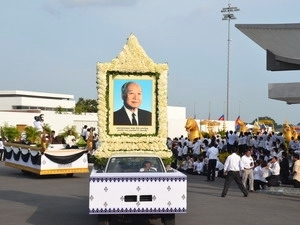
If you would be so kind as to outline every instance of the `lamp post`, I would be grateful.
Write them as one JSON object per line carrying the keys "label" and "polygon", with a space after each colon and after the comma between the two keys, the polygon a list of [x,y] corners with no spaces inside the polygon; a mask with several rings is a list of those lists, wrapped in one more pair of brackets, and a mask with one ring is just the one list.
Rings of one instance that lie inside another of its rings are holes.
{"label": "lamp post", "polygon": [[236,19],[236,18],[233,13],[240,10],[236,7],[232,7],[230,3],[228,3],[228,7],[222,8],[221,12],[223,13],[223,17],[222,20],[227,20],[228,22],[228,36],[227,55],[227,85],[226,89],[227,93],[226,98],[227,98],[226,103],[226,115],[225,120],[229,120],[229,95],[230,85],[229,87],[230,79],[230,41],[231,43],[230,34],[230,21]]}

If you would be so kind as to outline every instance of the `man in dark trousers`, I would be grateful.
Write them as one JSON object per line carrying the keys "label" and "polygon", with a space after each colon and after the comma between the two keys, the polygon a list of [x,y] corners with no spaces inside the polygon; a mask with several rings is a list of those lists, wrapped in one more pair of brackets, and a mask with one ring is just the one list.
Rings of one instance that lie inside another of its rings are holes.
{"label": "man in dark trousers", "polygon": [[207,181],[214,181],[216,176],[215,175],[216,171],[216,167],[219,154],[219,150],[217,148],[217,144],[218,143],[214,142],[212,144],[211,142],[210,148],[207,150],[206,155],[208,159],[208,164],[207,177]]}
{"label": "man in dark trousers", "polygon": [[234,146],[232,149],[232,154],[228,156],[225,162],[224,166],[224,170],[225,180],[224,187],[222,192],[221,197],[225,197],[227,193],[231,182],[232,182],[234,179],[237,184],[240,190],[243,192],[245,198],[246,197],[248,196],[248,193],[245,187],[242,182],[240,175],[240,169],[241,171],[240,164],[240,156],[236,154],[237,150],[238,150],[237,147]]}
{"label": "man in dark trousers", "polygon": [[127,82],[122,86],[121,91],[121,93],[124,105],[122,108],[114,112],[113,121],[113,125],[124,125],[147,126],[151,126],[152,124],[152,113],[148,111],[140,109],[139,107],[142,103],[142,89],[140,85],[134,82]]}

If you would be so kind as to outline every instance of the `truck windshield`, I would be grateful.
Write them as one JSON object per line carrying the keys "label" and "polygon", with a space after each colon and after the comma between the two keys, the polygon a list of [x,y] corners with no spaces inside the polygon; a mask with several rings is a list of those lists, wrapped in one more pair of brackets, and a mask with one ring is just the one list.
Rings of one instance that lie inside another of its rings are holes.
{"label": "truck windshield", "polygon": [[124,172],[128,173],[133,172],[165,172],[164,166],[161,162],[160,158],[156,157],[113,157],[109,160],[106,172],[109,173],[120,173]]}

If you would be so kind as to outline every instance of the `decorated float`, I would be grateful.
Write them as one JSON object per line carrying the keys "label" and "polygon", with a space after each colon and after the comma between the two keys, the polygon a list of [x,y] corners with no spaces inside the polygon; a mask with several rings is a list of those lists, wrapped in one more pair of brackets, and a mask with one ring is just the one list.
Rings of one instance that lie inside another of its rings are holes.
{"label": "decorated float", "polygon": [[40,147],[33,145],[24,144],[9,142],[4,142],[5,150],[4,148],[5,165],[13,168],[20,169],[24,173],[31,173],[39,175],[46,175],[65,174],[71,177],[75,173],[89,173],[88,164],[88,153],[91,148],[91,142],[89,139],[87,144],[85,143],[86,146],[82,149],[66,149],[65,144],[48,144],[44,132],[41,136],[41,142]]}
{"label": "decorated float", "polygon": [[[167,147],[167,86],[168,64],[155,64],[147,55],[134,35],[130,35],[121,53],[109,63],[97,63],[98,113],[100,146],[96,151],[94,155],[96,159],[94,167],[90,175],[89,184],[89,214],[98,215],[100,225],[110,225],[114,219],[131,219],[138,215],[157,217],[166,225],[175,225],[175,213],[185,213],[187,206],[187,179],[185,175],[174,169],[167,169],[172,159],[172,153]],[[132,91],[125,89],[128,84],[141,87],[138,96],[133,97],[132,103],[137,105],[137,122],[134,115],[129,115],[130,108],[132,112],[135,107],[126,102]],[[147,164],[153,164],[150,171],[145,173],[141,171],[149,171],[144,167]],[[125,105],[127,113],[120,115]],[[139,115],[140,110],[148,112]]]}
{"label": "decorated float", "polygon": [[25,173],[33,173],[39,175],[44,175],[65,174],[68,176],[73,176],[74,173],[89,173],[87,155],[87,150],[73,149],[66,149],[61,145],[51,145],[44,151],[40,148],[34,146],[5,142],[5,165],[14,168],[19,169]]}

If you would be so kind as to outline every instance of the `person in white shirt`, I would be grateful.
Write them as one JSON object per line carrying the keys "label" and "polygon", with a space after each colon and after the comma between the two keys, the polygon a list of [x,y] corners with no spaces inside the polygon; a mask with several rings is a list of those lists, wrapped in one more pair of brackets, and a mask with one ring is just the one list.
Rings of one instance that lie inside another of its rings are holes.
{"label": "person in white shirt", "polygon": [[91,128],[87,128],[86,132],[85,133],[86,137],[85,135],[85,140],[88,140],[92,127]]}
{"label": "person in white shirt", "polygon": [[185,173],[188,167],[188,165],[187,158],[189,157],[183,157],[183,160],[179,162],[179,165],[177,169],[179,171]]}
{"label": "person in white shirt", "polygon": [[184,158],[187,157],[188,153],[188,149],[187,142],[184,142],[183,148],[182,151],[182,155]]}
{"label": "person in white shirt", "polygon": [[207,177],[207,181],[211,181],[210,180],[214,181],[216,176],[215,175],[216,171],[216,167],[217,161],[219,154],[219,150],[217,149],[217,145],[214,141],[214,143],[212,143],[210,147],[207,151],[206,153],[206,157],[208,157],[208,164]]}
{"label": "person in white shirt", "polygon": [[297,137],[296,147],[294,148],[296,148],[294,152],[298,154],[300,153],[300,136]]}
{"label": "person in white shirt", "polygon": [[197,175],[201,175],[203,174],[203,170],[204,164],[203,157],[198,157],[196,161],[194,163],[194,170],[192,174]]}
{"label": "person in white shirt", "polygon": [[193,147],[192,148],[194,157],[198,157],[200,155],[200,151],[201,143],[200,139],[196,138],[194,141]]}
{"label": "person in white shirt", "polygon": [[167,141],[166,146],[167,144],[168,149],[171,149],[172,145],[172,139],[169,137],[167,137]]}
{"label": "person in white shirt", "polygon": [[190,174],[192,174],[194,169],[194,158],[192,157],[188,157],[187,164],[187,168],[186,172]]}
{"label": "person in white shirt", "polygon": [[247,182],[249,179],[249,191],[252,192],[254,191],[254,180],[253,173],[254,163],[253,159],[251,155],[252,152],[250,148],[248,148],[245,153],[246,154],[241,157],[240,165],[242,172],[242,181],[244,186],[247,187]]}
{"label": "person in white shirt", "polygon": [[280,144],[284,143],[284,138],[282,132],[281,132],[276,135],[276,139],[279,140]]}
{"label": "person in white shirt", "polygon": [[227,157],[227,158],[224,165],[224,170],[225,180],[223,190],[221,196],[221,197],[225,197],[228,191],[230,185],[233,180],[236,182],[240,190],[243,192],[245,198],[246,197],[248,196],[248,193],[245,187],[242,182],[240,175],[240,156],[236,154],[237,150],[237,148],[235,147],[233,148],[232,149],[233,153]]}
{"label": "person in white shirt", "polygon": [[253,139],[253,146],[254,150],[258,150],[259,145],[258,147],[259,144],[259,141],[257,136],[254,136]]}
{"label": "person in white shirt", "polygon": [[294,186],[296,188],[300,188],[300,164],[299,155],[295,153],[293,155],[293,163],[294,161],[292,171]]}
{"label": "person in white shirt", "polygon": [[70,130],[68,131],[68,135],[69,136],[65,137],[66,149],[78,149],[78,146],[76,144],[76,139],[74,135],[73,134],[72,130]]}
{"label": "person in white shirt", "polygon": [[245,133],[241,132],[240,133],[238,140],[239,153],[240,155],[244,154],[247,146],[247,137],[243,134]]}
{"label": "person in white shirt", "polygon": [[220,153],[221,152],[223,151],[224,143],[221,139],[217,139],[216,141],[218,145],[217,146],[217,147]]}
{"label": "person in white shirt", "polygon": [[152,165],[150,161],[146,161],[143,163],[144,167],[140,169],[140,172],[155,172],[158,170],[156,168],[152,167]]}
{"label": "person in white shirt", "polygon": [[187,173],[192,174],[194,169],[194,161],[192,157],[188,156],[180,163],[178,170],[179,171],[185,173]]}
{"label": "person in white shirt", "polygon": [[87,140],[86,137],[87,130],[88,126],[86,125],[84,125],[81,130],[81,134],[82,138],[86,141]]}
{"label": "person in white shirt", "polygon": [[277,137],[273,131],[270,133],[270,140],[274,143],[276,143],[276,139]]}
{"label": "person in white shirt", "polygon": [[33,123],[35,128],[40,132],[43,132],[44,122],[44,115],[42,114],[39,116],[35,116],[34,119],[35,119]]}
{"label": "person in white shirt", "polygon": [[202,148],[203,148],[202,152],[205,153],[206,153],[209,148],[209,141],[206,139],[204,139],[202,143]]}
{"label": "person in white shirt", "polygon": [[269,172],[268,169],[265,168],[267,165],[266,161],[263,161],[259,159],[255,163],[256,165],[253,171],[254,179],[254,188],[255,192],[257,190],[265,189],[266,183],[267,185],[267,180],[265,178],[269,176]]}
{"label": "person in white shirt", "polygon": [[235,144],[236,139],[237,137],[237,136],[232,130],[230,131],[229,132],[227,136],[228,139],[227,144],[227,150],[230,154],[232,151],[231,151]]}
{"label": "person in white shirt", "polygon": [[280,182],[280,166],[277,160],[277,157],[275,156],[274,155],[266,168],[270,171],[271,175],[265,179],[268,181],[267,186],[279,186]]}
{"label": "person in white shirt", "polygon": [[289,148],[290,152],[294,152],[297,148],[297,144],[295,140],[294,141],[294,137],[291,137],[291,139],[289,143]]}

